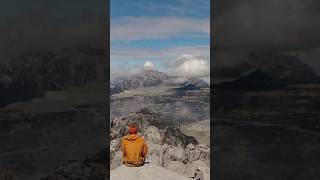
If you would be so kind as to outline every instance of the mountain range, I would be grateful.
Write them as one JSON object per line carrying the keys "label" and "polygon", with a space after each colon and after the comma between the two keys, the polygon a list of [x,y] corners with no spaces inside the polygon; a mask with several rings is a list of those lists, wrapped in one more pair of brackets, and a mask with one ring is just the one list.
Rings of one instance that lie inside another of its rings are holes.
{"label": "mountain range", "polygon": [[144,70],[142,73],[135,75],[127,77],[119,77],[111,81],[110,86],[110,94],[115,94],[120,93],[126,90],[136,89],[137,88],[142,87],[163,86],[190,86],[190,84],[195,87],[198,88],[208,88],[209,84],[203,80],[202,79],[194,78],[188,78],[173,76],[171,76],[163,72],[161,72],[154,70]]}
{"label": "mountain range", "polygon": [[95,81],[106,81],[107,77],[106,70],[106,52],[104,49],[86,48],[78,48],[76,49],[66,49],[58,52],[42,51],[25,52],[13,59],[8,63],[0,65],[0,90],[1,96],[0,107],[14,102],[27,101],[37,97],[43,97],[45,91],[60,90],[66,89],[67,87],[74,86],[80,86],[88,82]]}
{"label": "mountain range", "polygon": [[[259,72],[263,73],[270,78],[275,79],[273,80],[289,83],[316,83],[320,82],[320,78],[319,77],[308,64],[301,62],[298,58],[288,54],[272,53],[257,55],[249,55],[248,59],[245,60],[233,66],[215,66],[213,74],[214,79],[234,79],[245,76],[252,72]],[[261,81],[265,81],[262,78]]]}

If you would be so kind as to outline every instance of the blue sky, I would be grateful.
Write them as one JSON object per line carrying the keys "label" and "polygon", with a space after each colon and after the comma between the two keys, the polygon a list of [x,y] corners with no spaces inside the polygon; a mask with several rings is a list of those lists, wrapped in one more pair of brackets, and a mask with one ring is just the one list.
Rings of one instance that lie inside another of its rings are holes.
{"label": "blue sky", "polygon": [[154,17],[169,16],[192,17],[207,18],[210,16],[209,13],[210,0],[133,0],[111,0],[110,3],[111,13],[111,18],[121,17],[128,16],[143,16]]}
{"label": "blue sky", "polygon": [[174,60],[184,54],[192,54],[204,56],[207,59],[209,59],[209,48],[210,36],[209,32],[210,16],[210,0],[122,0],[110,0],[111,28],[111,67],[124,65],[132,67],[136,66],[143,65],[145,61],[151,61],[158,69],[162,70],[166,67],[163,66],[164,62]]}

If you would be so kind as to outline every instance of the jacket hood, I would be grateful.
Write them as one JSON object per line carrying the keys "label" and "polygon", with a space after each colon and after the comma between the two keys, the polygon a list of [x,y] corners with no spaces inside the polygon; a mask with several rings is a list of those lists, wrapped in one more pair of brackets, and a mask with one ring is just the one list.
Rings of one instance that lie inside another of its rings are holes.
{"label": "jacket hood", "polygon": [[138,135],[136,134],[131,134],[124,137],[125,141],[126,140],[132,141],[137,139],[138,137]]}

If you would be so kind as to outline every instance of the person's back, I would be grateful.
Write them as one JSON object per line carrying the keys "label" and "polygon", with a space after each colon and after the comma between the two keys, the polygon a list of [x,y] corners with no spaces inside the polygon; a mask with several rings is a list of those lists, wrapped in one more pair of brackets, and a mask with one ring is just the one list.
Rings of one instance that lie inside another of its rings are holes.
{"label": "person's back", "polygon": [[123,163],[128,166],[138,167],[143,165],[147,154],[147,146],[145,142],[144,138],[139,137],[137,134],[137,127],[132,125],[130,125],[129,128],[129,135],[125,136],[122,140],[121,147],[121,149],[123,153]]}

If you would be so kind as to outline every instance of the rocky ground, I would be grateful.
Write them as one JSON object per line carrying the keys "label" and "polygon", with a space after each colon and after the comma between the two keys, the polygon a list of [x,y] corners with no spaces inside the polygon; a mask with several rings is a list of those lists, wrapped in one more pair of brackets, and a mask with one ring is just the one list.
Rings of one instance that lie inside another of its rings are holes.
{"label": "rocky ground", "polygon": [[151,164],[147,164],[143,166],[136,168],[121,166],[111,172],[110,180],[130,180],[133,178],[137,178],[145,180],[183,180],[194,179],[192,178],[187,178],[179,174],[161,167],[159,166],[155,166]]}

